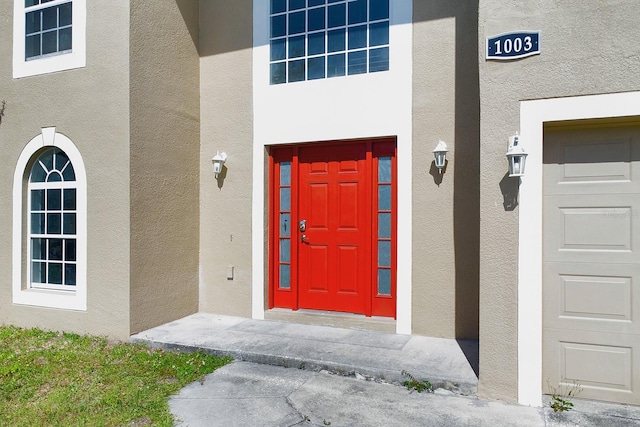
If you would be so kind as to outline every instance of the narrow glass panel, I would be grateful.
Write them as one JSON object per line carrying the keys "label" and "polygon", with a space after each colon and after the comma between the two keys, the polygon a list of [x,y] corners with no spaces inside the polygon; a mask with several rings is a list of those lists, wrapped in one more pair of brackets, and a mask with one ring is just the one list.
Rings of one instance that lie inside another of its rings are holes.
{"label": "narrow glass panel", "polygon": [[372,21],[383,19],[389,19],[389,0],[370,0],[369,20]]}
{"label": "narrow glass panel", "polygon": [[369,24],[369,46],[376,46],[385,45],[389,44],[389,22],[387,21],[373,24]]}
{"label": "narrow glass panel", "polygon": [[312,55],[321,54],[325,52],[325,32],[320,32],[318,33],[313,33],[308,35],[308,55]]}
{"label": "narrow glass panel", "polygon": [[291,162],[281,162],[280,165],[280,185],[283,186],[287,186],[291,184]]}
{"label": "narrow glass panel", "polygon": [[286,262],[286,263],[290,262],[290,240],[288,239],[280,239],[280,261],[282,262]]}
{"label": "narrow glass panel", "polygon": [[297,12],[289,14],[289,29],[288,34],[290,35],[297,34],[305,32],[306,27],[305,16],[305,11],[300,11],[302,12]]}
{"label": "narrow glass panel", "polygon": [[40,50],[41,42],[41,38],[40,33],[32,36],[27,36],[25,40],[25,58],[29,58],[36,57],[41,55],[41,48]]}
{"label": "narrow glass panel", "polygon": [[43,190],[31,190],[31,210],[33,211],[44,210],[45,202],[45,191]]}
{"label": "narrow glass panel", "polygon": [[69,162],[63,171],[62,170],[63,174],[64,181],[68,181],[70,182],[75,181],[75,174],[73,166],[70,162]]}
{"label": "narrow glass panel", "polygon": [[63,209],[66,210],[75,210],[76,208],[76,190],[74,189],[65,189],[63,193],[64,194],[63,199]]}
{"label": "narrow glass panel", "polygon": [[62,189],[48,189],[47,192],[47,210],[61,210],[62,202],[61,203]]}
{"label": "narrow glass panel", "polygon": [[305,36],[297,36],[295,37],[289,37],[289,48],[288,50],[289,54],[289,58],[296,58],[305,56]]}
{"label": "narrow glass panel", "polygon": [[281,213],[280,216],[280,228],[279,235],[283,237],[291,236],[290,235],[291,225],[290,214],[288,213]]}
{"label": "narrow glass panel", "polygon": [[321,5],[325,4],[325,0],[309,0],[308,2],[308,6],[310,7],[314,6]]}
{"label": "narrow glass panel", "polygon": [[370,72],[374,72],[385,71],[389,70],[389,48],[387,47],[370,50]]}
{"label": "narrow glass panel", "polygon": [[349,49],[357,49],[366,47],[367,43],[367,36],[366,25],[360,25],[362,26],[349,27],[349,41],[348,43]]}
{"label": "narrow glass panel", "polygon": [[332,3],[343,2],[346,0],[328,0],[328,3]]}
{"label": "narrow glass panel", "polygon": [[378,213],[378,238],[391,238],[391,213]]}
{"label": "narrow glass panel", "polygon": [[50,172],[46,180],[48,182],[59,182],[63,181],[62,175],[58,172],[57,171],[53,171],[51,172]]}
{"label": "narrow glass panel", "polygon": [[45,213],[31,213],[31,234],[45,234]]}
{"label": "narrow glass panel", "polygon": [[25,0],[25,7],[28,7],[39,4],[38,0]]}
{"label": "narrow glass panel", "polygon": [[327,71],[327,77],[345,76],[345,56],[344,52],[339,54],[333,55],[328,56]]}
{"label": "narrow glass panel", "polygon": [[47,173],[46,172],[42,167],[42,166],[39,162],[35,162],[33,166],[30,179],[31,182],[45,182],[46,177]]}
{"label": "narrow glass panel", "polygon": [[57,21],[58,23],[57,14],[57,7],[50,7],[42,10],[42,30],[49,30],[57,27]]}
{"label": "narrow glass panel", "polygon": [[349,24],[355,24],[365,22],[367,21],[367,0],[355,0],[348,3],[349,4],[348,13],[349,17],[348,20]]}
{"label": "narrow glass panel", "polygon": [[284,62],[279,63],[271,64],[270,69],[270,84],[280,84],[286,82],[286,63]]}
{"label": "narrow glass panel", "polygon": [[289,76],[288,80],[289,82],[304,81],[305,79],[305,60],[304,59],[298,60],[288,62],[288,72]]}
{"label": "narrow glass panel", "polygon": [[346,8],[344,3],[340,4],[329,6],[328,11],[328,28],[332,28],[342,26],[344,26],[346,22]]}
{"label": "narrow glass panel", "polygon": [[328,52],[332,52],[341,51],[345,50],[345,29],[339,29],[337,30],[333,30],[328,32]]}
{"label": "narrow glass panel", "polygon": [[285,11],[286,9],[286,0],[271,0],[271,14],[280,13]]}
{"label": "narrow glass panel", "polygon": [[304,8],[306,5],[306,0],[289,0],[289,10],[294,10]]}
{"label": "narrow glass panel", "polygon": [[271,40],[270,53],[270,60],[272,61],[281,60],[286,58],[286,39],[282,38],[282,39]]}
{"label": "narrow glass panel", "polygon": [[26,14],[25,30],[27,35],[31,34],[35,32],[39,32],[41,28],[40,25],[41,21],[40,19],[41,15],[39,10],[34,12],[30,12]]}
{"label": "narrow glass panel", "polygon": [[65,285],[75,286],[76,284],[76,265],[74,264],[66,264],[65,267]]}
{"label": "narrow glass panel", "polygon": [[349,64],[348,65],[348,74],[351,75],[357,74],[366,73],[367,69],[367,51],[357,51],[355,52],[349,52],[348,57]]}
{"label": "narrow glass panel", "polygon": [[42,53],[43,55],[56,52],[58,51],[57,47],[57,43],[58,39],[56,30],[53,31],[42,33]]}
{"label": "narrow glass panel", "polygon": [[59,30],[59,43],[58,48],[60,52],[72,49],[72,31],[71,26],[63,29]]}
{"label": "narrow glass panel", "polygon": [[380,157],[378,160],[378,183],[391,183],[391,157]]}
{"label": "narrow glass panel", "polygon": [[63,214],[63,233],[66,235],[70,235],[76,234],[76,214],[74,213],[67,213]]}
{"label": "narrow glass panel", "polygon": [[63,264],[59,263],[49,263],[48,268],[48,282],[46,283],[53,284],[62,284],[62,270]]}
{"label": "narrow glass panel", "polygon": [[37,260],[46,260],[46,239],[38,238],[31,238],[32,246],[32,259]]}
{"label": "narrow glass panel", "polygon": [[323,55],[322,57],[308,58],[308,80],[320,79],[325,77],[325,59]]}
{"label": "narrow glass panel", "polygon": [[65,246],[64,251],[65,257],[64,255],[65,261],[76,261],[76,240],[74,239],[65,239],[64,244]]}
{"label": "narrow glass panel", "polygon": [[61,214],[54,214],[48,213],[47,216],[47,234],[61,234]]}
{"label": "narrow glass panel", "polygon": [[271,38],[285,36],[286,34],[286,15],[275,16],[271,17]]}
{"label": "narrow glass panel", "polygon": [[58,171],[62,171],[66,165],[69,160],[67,156],[64,152],[60,151],[57,151],[55,155],[55,164],[54,169],[57,169]]}
{"label": "narrow glass panel", "polygon": [[33,283],[46,283],[46,262],[32,262],[31,281]]}
{"label": "narrow glass panel", "polygon": [[378,295],[391,295],[391,271],[388,269],[378,269]]}
{"label": "narrow glass panel", "polygon": [[280,191],[280,211],[289,211],[290,209],[291,189],[287,187],[288,188],[281,188]]}
{"label": "narrow glass panel", "polygon": [[38,159],[44,165],[46,170],[49,171],[53,169],[53,156],[55,149],[48,149],[41,154]]}
{"label": "narrow glass panel", "polygon": [[68,2],[59,6],[59,26],[61,27],[73,24],[72,23],[72,2]]}
{"label": "narrow glass panel", "polygon": [[289,289],[290,287],[290,265],[286,264],[280,264],[279,268],[280,278],[279,288]]}
{"label": "narrow glass panel", "polygon": [[48,239],[49,244],[48,253],[48,260],[54,260],[59,261],[63,260],[63,239]]}
{"label": "narrow glass panel", "polygon": [[378,210],[387,211],[391,210],[391,185],[378,185]]}
{"label": "narrow glass panel", "polygon": [[315,9],[310,9],[308,12],[308,31],[311,31],[325,29],[325,8],[317,8]]}
{"label": "narrow glass panel", "polygon": [[378,241],[378,266],[385,267],[391,267],[391,241]]}

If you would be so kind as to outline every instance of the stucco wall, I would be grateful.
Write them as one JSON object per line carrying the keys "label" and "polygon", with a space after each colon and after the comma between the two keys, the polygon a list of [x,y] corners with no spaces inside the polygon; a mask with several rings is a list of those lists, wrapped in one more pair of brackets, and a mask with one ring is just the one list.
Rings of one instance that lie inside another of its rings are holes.
{"label": "stucco wall", "polygon": [[[477,1],[443,1],[414,1],[413,20],[413,187],[413,332],[417,334],[453,338],[478,338],[478,325],[479,159],[479,100],[476,27],[477,23]],[[433,162],[433,150],[440,139],[446,142],[449,149],[446,167],[440,175]]]}
{"label": "stucco wall", "polygon": [[[0,18],[0,57],[7,59],[0,62],[0,98],[7,101],[6,113],[0,126],[0,141],[4,163],[0,173],[0,322],[29,327],[36,326],[49,329],[103,334],[119,338],[128,337],[129,295],[129,270],[128,266],[129,240],[129,184],[128,59],[128,4],[87,1],[87,55],[85,68],[13,80],[12,76],[13,0],[2,0]],[[79,312],[12,305],[11,281],[12,213],[12,182],[17,159],[25,145],[45,127],[52,126],[73,141],[82,155],[87,173],[88,199],[88,262],[87,275],[88,297],[86,312]]]}
{"label": "stucco wall", "polygon": [[153,2],[131,1],[130,42],[131,162],[130,166],[131,182],[131,302],[131,334],[196,312],[198,307],[199,185],[199,63],[197,43],[198,2],[191,0],[158,0]]}
{"label": "stucco wall", "polygon": [[[479,394],[484,397],[512,400],[517,399],[517,305],[518,207],[512,201],[517,194],[518,182],[513,178],[506,178],[507,166],[505,155],[508,137],[518,130],[520,119],[519,101],[526,100],[628,91],[640,88],[640,55],[635,38],[629,36],[637,33],[637,2],[632,0],[589,2],[575,1],[481,1],[479,13],[479,45],[481,112],[481,205],[480,334],[480,375]],[[504,62],[484,60],[485,38],[514,30],[540,30],[542,54],[521,60]]]}
{"label": "stucco wall", "polygon": [[[252,141],[253,130],[252,85],[253,5],[251,0],[239,0],[231,2],[224,0],[200,0],[201,141],[199,169],[201,175],[200,192],[200,311],[251,317],[251,253]],[[225,168],[216,181],[212,170],[211,159],[219,151],[229,155]],[[227,280],[227,268],[234,266],[234,280]]]}

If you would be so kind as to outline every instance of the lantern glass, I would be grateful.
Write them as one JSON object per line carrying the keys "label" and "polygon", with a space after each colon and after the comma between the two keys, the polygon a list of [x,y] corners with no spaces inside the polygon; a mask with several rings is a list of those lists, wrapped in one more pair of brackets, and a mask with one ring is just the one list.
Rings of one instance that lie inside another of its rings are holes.
{"label": "lantern glass", "polygon": [[446,152],[435,152],[434,154],[436,167],[440,169],[444,167],[445,164]]}
{"label": "lantern glass", "polygon": [[526,161],[527,153],[519,153],[517,154],[513,154],[509,155],[509,176],[512,177],[523,176],[525,172]]}

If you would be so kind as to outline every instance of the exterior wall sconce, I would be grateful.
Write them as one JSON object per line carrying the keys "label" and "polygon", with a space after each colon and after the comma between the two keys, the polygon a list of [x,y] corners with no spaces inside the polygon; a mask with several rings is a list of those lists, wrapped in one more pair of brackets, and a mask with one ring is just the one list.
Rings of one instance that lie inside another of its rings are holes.
{"label": "exterior wall sconce", "polygon": [[211,160],[212,162],[213,171],[216,178],[217,178],[220,173],[225,162],[228,156],[225,152],[220,153],[218,150],[217,153]]}
{"label": "exterior wall sconce", "polygon": [[509,138],[509,147],[506,156],[508,160],[508,169],[510,177],[515,177],[524,176],[526,163],[526,158],[528,154],[523,148],[519,146],[519,136],[517,133]]}
{"label": "exterior wall sconce", "polygon": [[438,169],[440,174],[442,174],[442,169],[444,168],[446,161],[446,154],[448,151],[447,145],[444,141],[440,140],[437,145],[433,152],[435,160],[435,165]]}

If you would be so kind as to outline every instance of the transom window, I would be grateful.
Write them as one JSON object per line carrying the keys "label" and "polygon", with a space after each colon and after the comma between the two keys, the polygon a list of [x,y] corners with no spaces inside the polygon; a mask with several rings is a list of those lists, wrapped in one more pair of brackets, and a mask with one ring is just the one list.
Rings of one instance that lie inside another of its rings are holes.
{"label": "transom window", "polygon": [[33,59],[48,55],[68,52],[72,50],[72,1],[67,0],[63,1],[57,0],[25,0],[25,60]]}
{"label": "transom window", "polygon": [[74,168],[66,154],[58,148],[50,148],[43,152],[33,164],[29,180],[29,208],[28,225],[30,249],[29,253],[30,287],[35,288],[42,288],[66,290],[75,290],[76,282],[76,231],[77,227],[76,180]]}
{"label": "transom window", "polygon": [[270,84],[276,84],[376,72],[389,70],[389,0],[270,0]]}

